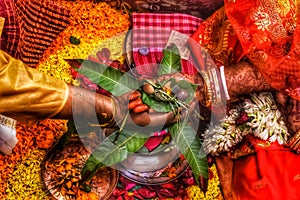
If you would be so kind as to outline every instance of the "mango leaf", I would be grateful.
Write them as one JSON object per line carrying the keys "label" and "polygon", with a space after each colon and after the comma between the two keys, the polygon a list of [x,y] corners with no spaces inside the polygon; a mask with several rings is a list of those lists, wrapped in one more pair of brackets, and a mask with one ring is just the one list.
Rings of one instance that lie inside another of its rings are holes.
{"label": "mango leaf", "polygon": [[[82,74],[88,78],[93,82],[97,84],[101,87],[110,92],[114,95],[116,96],[120,96],[130,91],[137,89],[140,85],[139,81],[135,78],[127,73],[124,73],[117,69],[98,63],[88,60],[79,60],[77,61],[81,62],[81,67],[76,69],[78,73]],[[66,60],[67,62],[71,64],[71,66],[79,66],[75,64],[73,60]]]}
{"label": "mango leaf", "polygon": [[97,158],[94,157],[96,156],[91,155],[88,159],[83,168],[81,171],[81,178],[80,182],[81,184],[85,182],[86,181],[90,180],[95,174],[97,170],[103,166],[105,166],[101,163],[99,163]]}
{"label": "mango leaf", "polygon": [[188,162],[192,170],[196,180],[199,185],[199,180],[200,176],[202,176],[206,178],[208,177],[208,165],[206,155],[202,147],[201,141],[200,140],[195,131],[191,126],[186,123],[179,123],[181,124],[175,123],[177,124],[172,124],[169,128],[170,133],[174,142],[177,146],[181,153],[184,155]]}
{"label": "mango leaf", "polygon": [[181,58],[180,56],[178,47],[174,44],[172,44],[172,45],[164,49],[163,50],[163,58],[161,62],[161,64],[158,71],[158,75],[170,74],[171,73],[181,72]]}
{"label": "mango leaf", "polygon": [[105,139],[101,143],[95,150],[88,159],[83,168],[81,174],[83,181],[89,180],[100,167],[105,166],[111,166],[123,161],[132,153],[136,152],[143,146],[147,139],[147,136],[138,132],[124,130],[120,132],[116,131]]}
{"label": "mango leaf", "polygon": [[172,111],[172,107],[170,103],[172,102],[167,102],[159,101],[155,100],[153,96],[149,95],[144,92],[142,94],[142,101],[154,110],[158,112],[168,112]]}

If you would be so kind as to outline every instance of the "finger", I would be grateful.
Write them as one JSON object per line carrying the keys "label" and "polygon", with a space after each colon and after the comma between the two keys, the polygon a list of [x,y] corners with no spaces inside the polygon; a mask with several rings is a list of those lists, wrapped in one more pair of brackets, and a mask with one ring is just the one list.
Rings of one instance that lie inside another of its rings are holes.
{"label": "finger", "polygon": [[184,119],[187,114],[191,114],[195,109],[195,108],[198,103],[199,102],[195,99],[188,105],[190,105],[189,108],[180,110],[181,112],[181,118]]}
{"label": "finger", "polygon": [[161,128],[168,124],[172,123],[172,121],[174,118],[175,117],[173,113],[172,112],[166,113],[157,113],[149,114],[146,110],[145,112],[137,113],[132,112],[130,113],[131,119],[127,119],[131,121],[135,124],[139,126],[146,127],[161,127]]}
{"label": "finger", "polygon": [[134,106],[133,112],[135,113],[139,113],[144,112],[149,110],[149,106],[145,104],[144,105],[142,101],[142,104],[135,107]]}
{"label": "finger", "polygon": [[149,111],[149,114],[157,113],[154,109],[150,107],[148,113]]}
{"label": "finger", "polygon": [[129,110],[136,108],[138,106],[143,105],[143,102],[141,98],[138,98],[134,100],[129,102],[128,107]]}
{"label": "finger", "polygon": [[173,117],[169,123],[172,124],[170,123],[175,123],[179,121],[181,119],[181,115],[179,114],[177,114],[177,115]]}
{"label": "finger", "polygon": [[132,101],[136,99],[141,97],[141,93],[137,91],[135,91],[129,95],[129,101]]}
{"label": "finger", "polygon": [[285,107],[288,99],[288,97],[282,93],[278,92],[276,92],[276,102],[280,104],[281,106]]}

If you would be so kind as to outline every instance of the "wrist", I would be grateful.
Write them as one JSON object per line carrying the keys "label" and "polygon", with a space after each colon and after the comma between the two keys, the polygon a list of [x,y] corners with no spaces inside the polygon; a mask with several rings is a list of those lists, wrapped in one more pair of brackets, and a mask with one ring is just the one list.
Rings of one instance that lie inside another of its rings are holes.
{"label": "wrist", "polygon": [[213,68],[210,68],[206,70],[200,70],[198,74],[198,82],[199,86],[196,94],[199,101],[202,105],[206,107],[210,107],[221,108],[225,106],[227,102],[230,98],[227,89],[223,66],[220,70],[216,67]]}
{"label": "wrist", "polygon": [[95,99],[95,110],[100,127],[115,127],[116,125],[116,124],[115,120],[117,111],[116,106],[117,103],[115,101],[112,97],[103,95],[101,94],[96,94]]}

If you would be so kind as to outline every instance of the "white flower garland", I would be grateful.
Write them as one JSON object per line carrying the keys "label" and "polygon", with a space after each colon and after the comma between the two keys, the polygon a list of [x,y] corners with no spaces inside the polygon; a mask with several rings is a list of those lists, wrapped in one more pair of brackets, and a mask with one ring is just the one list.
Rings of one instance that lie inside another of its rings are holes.
{"label": "white flower garland", "polygon": [[[277,107],[273,97],[270,92],[262,92],[257,94],[255,93],[251,94],[251,99],[245,99],[243,103],[239,104],[236,108],[230,110],[228,115],[223,119],[219,125],[210,124],[206,130],[203,135],[204,139],[203,144],[204,150],[207,154],[218,155],[219,153],[228,151],[242,140],[244,136],[249,133],[253,133],[257,137],[261,139],[266,140],[273,142],[277,140],[279,144],[284,144],[289,136],[287,128],[285,125],[281,114]],[[245,112],[250,119],[251,120],[241,125],[236,125],[236,120],[240,118],[241,112]]]}
{"label": "white flower garland", "polygon": [[251,132],[257,137],[264,140],[268,140],[275,143],[276,139],[279,144],[283,144],[287,141],[289,134],[282,117],[281,113],[278,109],[273,97],[271,93],[264,92],[259,94],[252,94],[251,96],[252,103],[250,100],[246,100],[244,105],[245,111],[249,114],[247,115],[254,118],[251,121],[246,123],[251,129]]}

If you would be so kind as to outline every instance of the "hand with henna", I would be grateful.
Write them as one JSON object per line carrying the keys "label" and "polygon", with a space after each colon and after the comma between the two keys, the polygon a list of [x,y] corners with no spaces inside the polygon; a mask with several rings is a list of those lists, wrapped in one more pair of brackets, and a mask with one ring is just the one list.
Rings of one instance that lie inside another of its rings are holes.
{"label": "hand with henna", "polygon": [[[229,93],[231,97],[235,98],[243,94],[248,94],[252,92],[271,91],[271,87],[257,69],[249,63],[245,62],[242,62],[238,64],[227,68],[225,68],[225,75]],[[282,93],[275,91],[275,98],[278,107],[283,117],[285,123],[291,136],[289,140],[287,141],[286,146],[299,153],[300,153],[300,102]]]}
{"label": "hand with henna", "polygon": [[300,153],[300,101],[298,101],[281,93],[277,92],[276,95],[276,100],[278,107],[280,110],[283,116],[284,120],[289,132],[291,135],[290,139],[287,141],[286,146],[298,153]]}

